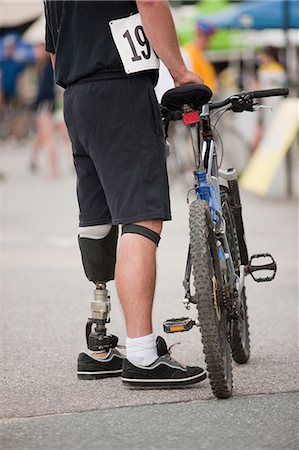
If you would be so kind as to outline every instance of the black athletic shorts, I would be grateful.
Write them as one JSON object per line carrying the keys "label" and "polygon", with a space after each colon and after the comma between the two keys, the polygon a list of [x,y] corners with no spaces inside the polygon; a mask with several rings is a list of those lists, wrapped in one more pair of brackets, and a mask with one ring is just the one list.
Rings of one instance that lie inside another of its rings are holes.
{"label": "black athletic shorts", "polygon": [[168,181],[166,167],[165,146],[160,112],[151,79],[147,74],[130,78],[90,81],[73,85],[67,88],[64,95],[64,115],[72,145],[74,161],[77,174],[77,193],[80,212],[79,223],[81,227],[111,223],[116,225],[151,219],[171,220]]}

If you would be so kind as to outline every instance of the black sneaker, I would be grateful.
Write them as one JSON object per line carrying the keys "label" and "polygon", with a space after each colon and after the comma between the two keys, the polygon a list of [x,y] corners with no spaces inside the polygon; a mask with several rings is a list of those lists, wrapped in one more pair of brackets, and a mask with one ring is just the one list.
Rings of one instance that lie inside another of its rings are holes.
{"label": "black sneaker", "polygon": [[169,351],[163,338],[158,337],[157,340],[158,359],[148,366],[133,365],[126,357],[123,361],[123,368],[122,379],[123,383],[130,387],[151,388],[155,387],[166,388],[175,388],[200,382],[206,379],[207,375],[205,370],[199,367],[183,366],[177,362],[171,359]]}
{"label": "black sneaker", "polygon": [[79,379],[89,380],[109,377],[113,377],[120,376],[122,372],[123,355],[114,348],[111,348],[108,354],[105,358],[96,358],[91,356],[86,353],[80,353],[78,357],[78,366],[77,374]]}

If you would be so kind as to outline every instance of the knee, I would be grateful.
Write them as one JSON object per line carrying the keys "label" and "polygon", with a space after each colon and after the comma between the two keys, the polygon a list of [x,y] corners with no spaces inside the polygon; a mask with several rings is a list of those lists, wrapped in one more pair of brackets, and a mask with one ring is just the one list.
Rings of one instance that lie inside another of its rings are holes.
{"label": "knee", "polygon": [[153,219],[151,220],[146,220],[142,221],[134,222],[134,224],[142,226],[147,228],[153,231],[159,235],[161,234],[163,226],[163,221],[160,219]]}
{"label": "knee", "polygon": [[162,229],[162,220],[156,219],[158,220],[150,220],[140,221],[130,224],[126,224],[122,226],[122,235],[128,233],[139,235],[150,240],[158,247],[160,240],[160,236]]}

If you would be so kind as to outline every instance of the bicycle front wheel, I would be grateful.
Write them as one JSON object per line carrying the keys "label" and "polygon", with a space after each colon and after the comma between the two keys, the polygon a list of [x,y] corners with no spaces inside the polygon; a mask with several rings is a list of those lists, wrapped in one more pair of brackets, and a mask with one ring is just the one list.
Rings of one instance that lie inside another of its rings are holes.
{"label": "bicycle front wheel", "polygon": [[189,223],[190,229],[190,248],[196,300],[204,353],[212,391],[217,398],[227,398],[231,396],[232,392],[232,367],[231,350],[230,345],[227,339],[227,333],[228,325],[226,311],[223,302],[223,282],[218,257],[215,238],[209,209],[206,202],[201,200],[196,200],[191,204],[190,209]]}

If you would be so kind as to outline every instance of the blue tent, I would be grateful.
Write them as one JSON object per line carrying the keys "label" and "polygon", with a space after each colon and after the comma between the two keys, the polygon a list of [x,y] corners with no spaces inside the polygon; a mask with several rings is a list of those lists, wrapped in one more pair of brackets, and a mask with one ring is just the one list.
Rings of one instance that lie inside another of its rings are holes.
{"label": "blue tent", "polygon": [[255,29],[263,29],[278,28],[282,29],[287,28],[299,28],[299,0],[250,0],[230,6],[227,8],[217,13],[205,16],[205,19],[218,28],[232,28]]}

